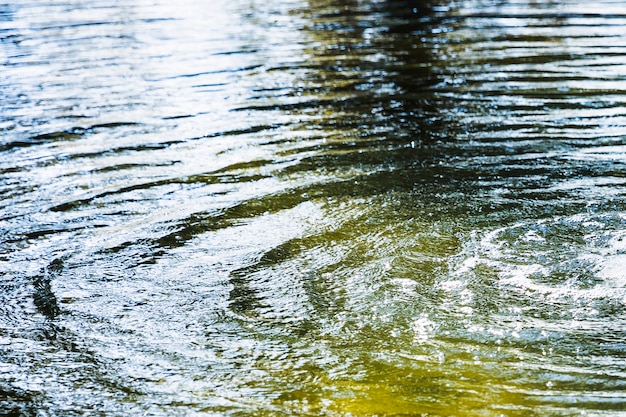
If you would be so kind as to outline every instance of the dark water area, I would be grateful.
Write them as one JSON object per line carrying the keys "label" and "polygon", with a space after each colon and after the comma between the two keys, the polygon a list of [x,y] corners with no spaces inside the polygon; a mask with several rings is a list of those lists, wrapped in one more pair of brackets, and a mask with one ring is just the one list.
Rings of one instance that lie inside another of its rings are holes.
{"label": "dark water area", "polygon": [[19,416],[621,416],[626,411],[626,2],[539,1],[257,0],[202,1],[28,0],[0,3],[0,414]]}

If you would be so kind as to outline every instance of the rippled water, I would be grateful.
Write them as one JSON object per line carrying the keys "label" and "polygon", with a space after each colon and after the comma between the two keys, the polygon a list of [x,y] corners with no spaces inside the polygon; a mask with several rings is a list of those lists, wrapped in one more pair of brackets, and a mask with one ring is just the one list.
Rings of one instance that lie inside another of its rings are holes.
{"label": "rippled water", "polygon": [[11,415],[352,416],[395,415],[462,416],[617,416],[626,411],[626,2],[616,1],[440,1],[427,4],[406,0],[146,1],[29,0],[0,3],[0,130],[0,412]]}

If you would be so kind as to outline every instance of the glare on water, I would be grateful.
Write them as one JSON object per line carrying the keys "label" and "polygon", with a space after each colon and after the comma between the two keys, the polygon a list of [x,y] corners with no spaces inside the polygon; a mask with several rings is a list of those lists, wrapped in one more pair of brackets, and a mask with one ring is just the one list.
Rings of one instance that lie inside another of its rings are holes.
{"label": "glare on water", "polygon": [[204,1],[27,0],[0,4],[0,374],[0,413],[12,415],[357,416],[390,415],[461,416],[617,416],[626,411],[626,212],[625,208],[626,126],[626,4],[609,0],[598,2],[348,0]]}

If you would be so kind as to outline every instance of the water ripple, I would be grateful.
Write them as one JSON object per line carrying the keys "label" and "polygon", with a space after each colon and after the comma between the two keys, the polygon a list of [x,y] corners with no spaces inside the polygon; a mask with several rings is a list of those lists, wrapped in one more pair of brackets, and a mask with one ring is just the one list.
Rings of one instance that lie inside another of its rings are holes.
{"label": "water ripple", "polygon": [[620,2],[445,1],[283,0],[266,4],[255,0],[222,2],[107,1],[53,0],[0,4],[0,197],[0,376],[0,414],[84,415],[97,411],[104,415],[462,415],[618,415],[623,411],[626,286],[621,272],[625,263],[624,168],[626,9]]}

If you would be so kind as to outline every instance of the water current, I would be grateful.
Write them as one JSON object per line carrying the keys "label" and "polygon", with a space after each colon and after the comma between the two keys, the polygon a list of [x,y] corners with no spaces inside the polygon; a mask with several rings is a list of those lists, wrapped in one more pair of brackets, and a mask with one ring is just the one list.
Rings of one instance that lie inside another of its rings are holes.
{"label": "water current", "polygon": [[0,4],[0,414],[19,416],[617,416],[626,413],[626,1],[434,0],[428,3],[408,0],[10,0]]}

